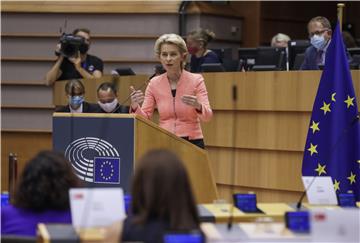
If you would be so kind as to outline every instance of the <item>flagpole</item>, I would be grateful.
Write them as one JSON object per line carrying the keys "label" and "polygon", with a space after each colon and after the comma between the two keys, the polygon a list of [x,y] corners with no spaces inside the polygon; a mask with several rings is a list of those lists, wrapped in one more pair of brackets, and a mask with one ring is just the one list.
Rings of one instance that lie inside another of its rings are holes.
{"label": "flagpole", "polygon": [[343,14],[343,10],[345,6],[345,4],[343,3],[338,3],[337,6],[338,7],[337,10],[337,15],[339,22],[340,31],[342,32],[342,28]]}

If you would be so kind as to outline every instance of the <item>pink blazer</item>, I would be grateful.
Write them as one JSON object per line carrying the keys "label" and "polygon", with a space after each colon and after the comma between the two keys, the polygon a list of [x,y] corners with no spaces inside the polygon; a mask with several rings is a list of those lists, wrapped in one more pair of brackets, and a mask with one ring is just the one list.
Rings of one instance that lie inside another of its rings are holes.
{"label": "pink blazer", "polygon": [[[133,112],[141,115],[151,120],[155,107],[157,108],[160,116],[159,122],[161,127],[175,134],[180,137],[189,137],[189,139],[198,139],[203,138],[203,136],[200,124],[200,120],[205,121],[209,121],[213,114],[209,102],[206,87],[202,75],[198,74],[194,74],[184,70],[181,75],[177,85],[176,96],[172,96],[170,84],[166,73],[151,79],[145,92],[145,98],[141,108],[140,106]],[[199,103],[202,103],[202,111],[198,112],[195,108],[185,104],[181,100],[182,95],[196,95]]]}

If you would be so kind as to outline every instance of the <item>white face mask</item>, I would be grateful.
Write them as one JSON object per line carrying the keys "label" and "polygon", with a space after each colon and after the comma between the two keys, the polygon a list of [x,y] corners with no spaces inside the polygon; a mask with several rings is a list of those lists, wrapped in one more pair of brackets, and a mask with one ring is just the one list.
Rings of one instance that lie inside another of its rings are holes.
{"label": "white face mask", "polygon": [[117,99],[115,99],[111,102],[107,103],[103,103],[99,101],[98,102],[99,105],[105,112],[110,113],[115,109],[118,103]]}

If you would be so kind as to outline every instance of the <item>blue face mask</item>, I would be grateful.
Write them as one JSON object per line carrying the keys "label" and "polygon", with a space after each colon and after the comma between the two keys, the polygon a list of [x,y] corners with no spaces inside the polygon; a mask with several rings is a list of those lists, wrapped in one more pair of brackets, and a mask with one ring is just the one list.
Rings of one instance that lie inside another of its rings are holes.
{"label": "blue face mask", "polygon": [[318,50],[322,50],[326,45],[326,41],[323,35],[315,35],[311,37],[310,41],[313,46]]}
{"label": "blue face mask", "polygon": [[76,109],[83,103],[84,99],[84,97],[82,96],[70,96],[69,99],[69,103],[71,106],[71,107]]}

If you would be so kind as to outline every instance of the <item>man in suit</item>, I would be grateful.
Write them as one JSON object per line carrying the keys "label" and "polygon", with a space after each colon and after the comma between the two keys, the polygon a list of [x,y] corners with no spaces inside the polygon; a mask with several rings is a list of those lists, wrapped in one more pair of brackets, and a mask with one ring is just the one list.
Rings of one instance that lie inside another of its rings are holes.
{"label": "man in suit", "polygon": [[84,100],[85,88],[81,81],[77,79],[72,79],[67,82],[65,86],[65,91],[68,98],[68,105],[64,106],[57,107],[55,111],[58,112],[83,113],[97,113],[101,112],[99,106],[95,104],[91,104],[85,101]]}
{"label": "man in suit", "polygon": [[[325,65],[325,61],[326,53],[328,47],[331,41],[331,37],[332,33],[331,25],[328,19],[322,16],[318,16],[311,19],[308,24],[308,31],[311,44],[305,51],[305,57],[303,62],[300,68],[302,70],[320,70],[319,66]],[[346,51],[349,63],[353,62],[350,54]]]}
{"label": "man in suit", "polygon": [[326,52],[331,40],[331,36],[332,32],[331,25],[327,18],[320,16],[312,18],[309,22],[307,27],[311,44],[311,46],[306,49],[305,54],[305,58],[303,63],[300,69],[303,70],[319,70],[319,65],[325,65],[325,60]]}
{"label": "man in suit", "polygon": [[104,82],[99,86],[97,90],[98,104],[99,105],[101,109],[100,113],[129,113],[129,107],[127,106],[120,105],[117,98],[117,90],[115,84],[110,82]]}

